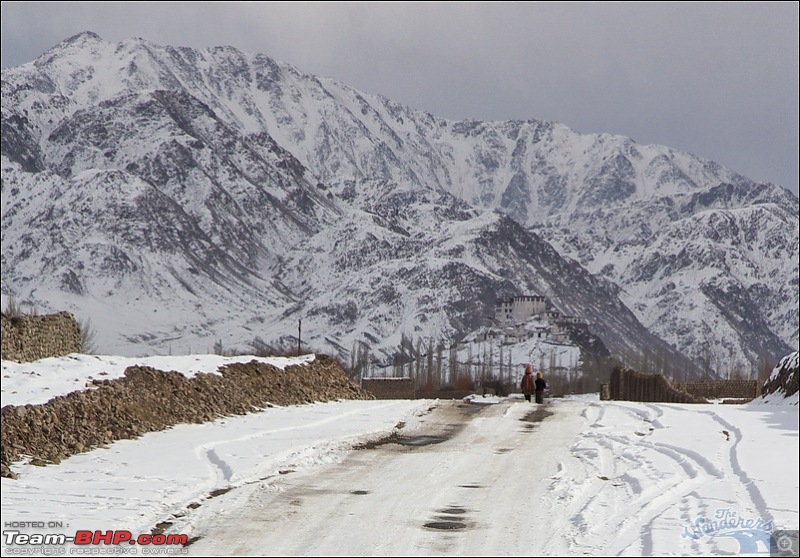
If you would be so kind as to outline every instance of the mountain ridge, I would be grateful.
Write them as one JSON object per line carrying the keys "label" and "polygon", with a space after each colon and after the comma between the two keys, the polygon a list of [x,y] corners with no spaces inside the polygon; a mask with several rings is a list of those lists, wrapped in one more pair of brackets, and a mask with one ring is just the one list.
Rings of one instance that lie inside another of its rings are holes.
{"label": "mountain ridge", "polygon": [[[775,185],[758,185],[712,162],[658,146],[639,146],[624,136],[578,134],[559,124],[533,120],[493,122],[449,121],[349,88],[330,78],[317,78],[260,54],[248,55],[230,47],[202,49],[163,47],[141,40],[129,40],[114,46],[93,34],[78,34],[30,64],[3,72],[3,156],[4,198],[16,176],[52,169],[64,178],[91,169],[122,169],[167,193],[207,237],[243,267],[263,276],[250,284],[292,308],[306,284],[287,285],[276,271],[292,252],[353,209],[346,205],[363,201],[360,194],[347,199],[348,188],[380,185],[447,194],[479,212],[498,210],[592,271],[613,291],[644,290],[655,278],[645,274],[659,244],[670,240],[658,231],[706,210],[731,210],[770,200],[782,223],[797,224],[797,200]],[[797,313],[775,310],[788,295],[798,301],[796,275],[771,268],[772,276],[732,284],[735,297],[717,283],[683,281],[686,293],[704,293],[709,317],[727,325],[726,351],[741,341],[733,360],[753,363],[766,352],[785,354],[797,331]],[[640,322],[658,331],[658,323],[680,321],[681,309],[657,319],[652,308],[666,299],[638,307],[663,286],[626,300]],[[693,336],[678,329],[658,332],[670,344],[698,360],[702,355]],[[750,332],[727,307],[741,305],[774,309]],[[772,231],[770,241],[790,250],[797,237]],[[637,263],[639,283],[622,280],[629,263]],[[375,215],[387,225],[410,228],[380,211]],[[6,257],[6,205],[4,200],[4,269],[15,259]],[[458,211],[452,200],[442,203],[450,211]],[[508,239],[501,252],[510,253]],[[512,283],[525,284],[517,274]],[[145,138],[138,128],[151,130]],[[791,267],[791,252],[784,259]]]}

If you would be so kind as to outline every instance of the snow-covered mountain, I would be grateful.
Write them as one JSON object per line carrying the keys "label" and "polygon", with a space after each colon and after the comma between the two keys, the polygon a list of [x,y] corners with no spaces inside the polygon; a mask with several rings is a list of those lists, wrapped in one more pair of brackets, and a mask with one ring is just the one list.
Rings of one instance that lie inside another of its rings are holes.
{"label": "snow-covered mountain", "polygon": [[256,339],[269,343],[294,339],[301,318],[304,341],[346,351],[358,340],[388,349],[404,334],[440,339],[464,333],[480,324],[497,297],[534,291],[547,297],[564,313],[584,316],[613,353],[639,352],[710,359],[708,347],[714,347],[714,368],[784,354],[798,345],[798,199],[775,185],[756,184],[716,164],[660,146],[643,146],[620,136],[579,134],[559,124],[532,120],[504,122],[448,121],[353,89],[331,79],[312,76],[260,54],[246,54],[229,47],[200,50],[159,46],[139,39],[113,44],[84,32],[61,43],[30,64],[2,70],[3,290],[42,308],[69,309],[92,317],[102,347],[124,354],[209,347],[217,338],[227,347]]}

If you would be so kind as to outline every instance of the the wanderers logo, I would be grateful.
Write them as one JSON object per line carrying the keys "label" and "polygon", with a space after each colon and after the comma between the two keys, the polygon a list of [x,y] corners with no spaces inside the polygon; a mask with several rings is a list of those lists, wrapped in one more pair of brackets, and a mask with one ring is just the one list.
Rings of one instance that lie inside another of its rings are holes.
{"label": "the wanderers logo", "polygon": [[770,554],[770,534],[773,530],[773,524],[771,520],[767,521],[761,518],[745,517],[728,508],[716,510],[712,520],[698,516],[693,525],[684,527],[682,537],[698,540],[706,537],[711,538],[733,538],[739,543],[739,554]]}

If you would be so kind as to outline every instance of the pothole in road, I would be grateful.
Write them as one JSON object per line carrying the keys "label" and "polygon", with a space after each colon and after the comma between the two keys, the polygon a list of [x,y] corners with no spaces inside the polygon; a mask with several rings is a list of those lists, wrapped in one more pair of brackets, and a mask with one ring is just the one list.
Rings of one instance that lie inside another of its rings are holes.
{"label": "pothole in road", "polygon": [[457,485],[461,488],[475,489],[484,488],[484,486],[476,483],[470,483],[472,484]]}
{"label": "pothole in road", "polygon": [[446,441],[449,437],[444,436],[420,435],[422,436],[406,437],[398,437],[395,441],[397,444],[409,446],[423,446],[440,443]]}
{"label": "pothole in road", "polygon": [[359,450],[374,449],[383,445],[392,443],[396,442],[397,438],[400,436],[395,432],[388,436],[377,440],[363,443],[352,446],[354,450]]}
{"label": "pothole in road", "polygon": [[469,512],[466,508],[458,506],[452,506],[436,510],[437,515],[434,516],[434,520],[424,524],[425,528],[429,529],[449,531],[456,530],[462,530],[467,528],[467,523],[463,521],[463,516]]}
{"label": "pothole in road", "polygon": [[461,507],[450,507],[438,510],[438,513],[445,514],[457,515],[466,514],[467,510]]}
{"label": "pothole in road", "polygon": [[462,530],[467,528],[466,524],[462,522],[452,521],[435,521],[424,524],[425,528],[437,530]]}
{"label": "pothole in road", "polygon": [[399,436],[396,432],[384,438],[374,441],[361,444],[354,446],[355,450],[374,449],[389,444],[396,444],[404,446],[417,447],[421,447],[434,444],[442,443],[450,438],[453,434],[443,435],[430,435],[408,436]]}
{"label": "pothole in road", "polygon": [[370,492],[366,490],[354,490],[350,492],[350,494],[357,495],[365,495],[370,494]]}

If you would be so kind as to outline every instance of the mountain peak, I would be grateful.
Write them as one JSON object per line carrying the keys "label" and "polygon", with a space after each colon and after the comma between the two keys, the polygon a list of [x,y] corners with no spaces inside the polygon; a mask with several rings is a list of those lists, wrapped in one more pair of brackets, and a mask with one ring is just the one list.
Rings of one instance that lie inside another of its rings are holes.
{"label": "mountain peak", "polygon": [[66,39],[47,51],[34,62],[37,66],[47,65],[59,58],[84,58],[87,53],[92,59],[98,50],[108,44],[96,33],[92,31],[83,31]]}
{"label": "mountain peak", "polygon": [[70,47],[82,48],[96,44],[106,43],[97,33],[91,31],[83,31],[66,39],[57,45],[51,51],[59,48]]}

